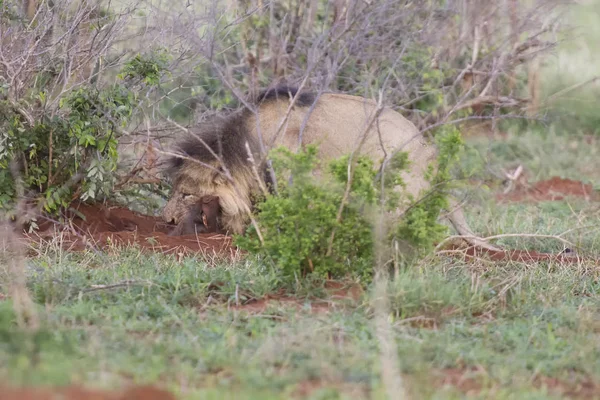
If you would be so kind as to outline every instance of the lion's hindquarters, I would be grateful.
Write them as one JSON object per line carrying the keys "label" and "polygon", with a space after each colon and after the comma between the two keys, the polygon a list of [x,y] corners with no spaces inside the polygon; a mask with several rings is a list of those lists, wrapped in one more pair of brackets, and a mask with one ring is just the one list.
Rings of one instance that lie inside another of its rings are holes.
{"label": "lion's hindquarters", "polygon": [[[276,131],[287,112],[287,102],[282,102],[264,105],[260,111],[260,125],[264,140],[268,142],[276,138],[274,146],[282,145],[293,150],[297,149],[301,138],[303,145],[314,144],[319,145],[319,160],[325,163],[351,153],[360,146],[360,153],[369,156],[377,169],[386,157],[390,158],[395,151],[407,151],[410,165],[402,174],[407,187],[402,190],[416,198],[429,185],[424,176],[428,165],[435,160],[436,153],[435,146],[427,143],[414,125],[400,114],[392,109],[386,108],[377,116],[377,105],[371,101],[352,96],[332,94],[323,94],[311,111],[310,107],[297,107],[290,114],[281,132],[276,136]],[[251,122],[256,127],[256,120]]]}

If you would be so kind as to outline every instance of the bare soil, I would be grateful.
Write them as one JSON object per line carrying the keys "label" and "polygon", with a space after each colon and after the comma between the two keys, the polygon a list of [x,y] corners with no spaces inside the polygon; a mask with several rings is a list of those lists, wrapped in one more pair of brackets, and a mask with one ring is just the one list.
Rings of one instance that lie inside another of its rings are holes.
{"label": "bare soil", "polygon": [[82,388],[78,386],[72,386],[61,388],[18,388],[6,387],[0,387],[0,400],[130,400],[134,399],[145,400],[176,400],[175,396],[168,392],[151,386],[146,386],[132,387],[123,391],[117,392],[102,391]]}
{"label": "bare soil", "polygon": [[[174,227],[165,223],[160,217],[142,215],[122,207],[97,204],[93,205],[81,204],[73,207],[77,211],[67,214],[64,223],[47,220],[40,223],[39,230],[26,236],[32,241],[55,240],[60,237],[60,243],[65,249],[78,251],[88,248],[105,248],[116,245],[136,245],[147,251],[159,252],[181,256],[188,254],[198,254],[229,258],[235,257],[239,252],[232,244],[231,237],[213,233],[202,233],[178,236],[168,236]],[[576,181],[555,177],[530,185],[520,185],[507,194],[498,194],[498,200],[514,202],[529,201],[544,201],[561,200],[568,197],[582,197],[589,200],[600,200],[600,193],[593,190],[592,186]],[[509,260],[523,262],[550,261],[560,261],[570,263],[580,262],[578,257],[567,254],[548,254],[531,251],[514,250],[492,251],[475,248],[462,249],[450,248],[449,251],[470,258],[484,257],[494,261],[505,261]],[[244,306],[250,309],[261,310],[273,301],[284,302],[288,300],[281,299],[265,299],[261,302],[250,303]]]}
{"label": "bare soil", "polygon": [[[549,393],[571,399],[600,399],[600,385],[588,378],[583,378],[568,380],[563,380],[556,378],[544,376],[538,376],[533,382],[533,386],[539,389],[544,389]],[[478,395],[484,387],[485,370],[479,371],[474,368],[469,369],[457,368],[449,368],[438,371],[434,373],[434,381],[437,387],[442,387],[447,386],[456,388],[461,392],[467,395]]]}
{"label": "bare soil", "polygon": [[575,380],[572,382],[561,380],[554,378],[541,376],[534,381],[534,385],[539,388],[546,388],[549,392],[559,394],[567,398],[578,399],[600,399],[600,384],[597,383],[589,379],[579,380]]}
{"label": "bare soil", "polygon": [[[325,283],[326,300],[307,299],[310,306],[310,312],[315,314],[328,312],[332,309],[341,304],[347,302],[358,302],[363,294],[363,290],[361,286],[357,284],[346,285],[340,282],[333,281],[329,281]],[[281,293],[268,295],[259,299],[252,299],[241,304],[230,307],[235,310],[245,311],[251,314],[262,314],[269,306],[289,306],[298,309],[304,308],[305,302],[298,298]]]}
{"label": "bare soil", "polygon": [[527,202],[556,201],[563,200],[570,197],[576,197],[583,198],[589,201],[596,201],[600,200],[600,193],[594,190],[592,185],[581,183],[583,182],[556,177],[529,185],[520,185],[510,192],[506,194],[497,194],[497,200],[505,202]]}
{"label": "bare soil", "polygon": [[62,223],[57,221],[46,220],[39,224],[39,230],[26,236],[33,241],[60,239],[62,246],[69,250],[79,251],[88,248],[105,248],[112,245],[136,245],[145,250],[180,255],[194,253],[201,253],[209,255],[234,256],[235,250],[231,244],[231,238],[220,234],[197,234],[177,236],[169,236],[169,233],[174,227],[165,223],[158,217],[142,215],[122,207],[97,204],[93,205],[82,204],[72,207],[77,211],[66,214],[66,222]]}
{"label": "bare soil", "polygon": [[[327,381],[319,379],[310,379],[305,381],[300,382],[290,395],[290,399],[296,399],[300,398],[304,399],[311,398],[317,392],[326,388],[336,389],[337,391],[342,393],[349,398],[354,398],[363,399],[369,397],[369,391],[366,385],[357,383],[343,382]],[[316,396],[313,398],[322,398]]]}
{"label": "bare soil", "polygon": [[[489,386],[490,382],[486,382],[486,370],[474,368],[462,368],[449,368],[433,371],[426,381],[416,380],[410,375],[404,375],[403,377],[407,383],[407,389],[411,392],[410,388],[415,384],[419,387],[432,384],[436,388],[454,388],[466,396],[478,396],[485,389],[489,390],[491,396],[499,387]],[[600,399],[600,385],[587,378],[564,380],[539,375],[533,382],[533,386],[539,389],[545,389],[548,393],[570,399]],[[317,379],[312,379],[300,383],[294,392],[295,396],[307,397],[323,387],[334,387],[349,395],[353,394],[358,398],[368,398],[368,391],[363,387],[356,385],[343,384],[339,382],[327,382]]]}

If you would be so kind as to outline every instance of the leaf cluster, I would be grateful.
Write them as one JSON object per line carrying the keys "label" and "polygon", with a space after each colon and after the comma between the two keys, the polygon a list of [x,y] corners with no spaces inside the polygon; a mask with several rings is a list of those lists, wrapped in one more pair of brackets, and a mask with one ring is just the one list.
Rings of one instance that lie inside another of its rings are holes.
{"label": "leaf cluster", "polygon": [[[0,185],[0,209],[11,210],[15,200],[15,182],[10,170],[10,162],[17,161],[24,184],[31,198],[41,203],[45,211],[53,213],[68,206],[74,200],[93,200],[110,194],[114,184],[114,174],[118,159],[117,146],[122,130],[131,120],[143,89],[139,87],[132,87],[126,80],[136,76],[149,85],[156,84],[159,75],[164,72],[166,56],[160,52],[146,56],[137,56],[125,65],[121,78],[111,85],[99,88],[90,84],[81,85],[77,89],[63,93],[57,98],[52,98],[49,92],[32,87],[29,96],[16,103],[5,98],[0,101]],[[22,110],[26,111],[33,118],[27,119]]]}
{"label": "leaf cluster", "polygon": [[[272,261],[286,279],[292,281],[296,278],[311,275],[318,278],[338,278],[348,276],[364,280],[370,279],[373,257],[373,244],[372,227],[363,211],[365,207],[373,204],[375,197],[373,168],[370,161],[360,157],[355,167],[356,178],[350,190],[352,200],[343,208],[342,217],[339,221],[337,216],[343,196],[346,177],[344,173],[347,162],[347,156],[331,163],[329,180],[326,185],[318,184],[312,174],[317,164],[317,147],[308,145],[305,150],[295,154],[284,148],[277,148],[272,153],[272,160],[279,184],[278,195],[269,196],[257,206],[256,218],[264,239],[264,245],[260,241],[254,227],[250,227],[246,235],[235,237],[236,246]],[[334,238],[329,252],[329,242],[333,233]]]}

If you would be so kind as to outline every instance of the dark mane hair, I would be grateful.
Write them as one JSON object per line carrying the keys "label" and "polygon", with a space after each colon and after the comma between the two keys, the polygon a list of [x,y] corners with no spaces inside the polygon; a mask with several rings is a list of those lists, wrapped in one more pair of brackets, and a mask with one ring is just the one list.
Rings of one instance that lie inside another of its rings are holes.
{"label": "dark mane hair", "polygon": [[[191,128],[189,133],[177,142],[173,151],[193,159],[207,163],[213,162],[215,158],[206,145],[221,159],[230,170],[234,170],[245,167],[248,162],[248,156],[246,146],[247,141],[252,152],[256,151],[258,147],[256,140],[247,133],[242,115],[237,112],[225,117],[214,117],[198,126]],[[167,176],[174,177],[184,164],[185,159],[171,155],[167,161]],[[202,139],[205,143],[201,142],[198,138]]]}
{"label": "dark mane hair", "polygon": [[[298,88],[284,85],[279,86],[265,90],[258,95],[256,102],[257,103],[267,102],[272,100],[276,100],[280,98],[289,99],[293,98],[298,92]],[[295,104],[301,107],[310,107],[317,97],[313,93],[309,92],[301,92],[296,100]]]}
{"label": "dark mane hair", "polygon": [[[237,112],[233,112],[227,115],[213,117],[190,129],[190,133],[177,141],[173,151],[186,157],[208,163],[214,160],[214,156],[198,138],[202,139],[225,163],[228,169],[234,170],[240,167],[245,168],[248,163],[248,156],[245,144],[247,140],[254,155],[258,152],[258,144],[256,138],[251,137],[246,130],[244,121],[248,114],[248,109]],[[256,104],[267,102],[279,99],[292,99],[298,92],[298,88],[284,85],[280,85],[261,92],[256,99]],[[183,166],[186,159],[170,155],[166,161],[166,175],[173,179]],[[310,107],[317,97],[311,92],[300,92],[295,104],[300,107]]]}

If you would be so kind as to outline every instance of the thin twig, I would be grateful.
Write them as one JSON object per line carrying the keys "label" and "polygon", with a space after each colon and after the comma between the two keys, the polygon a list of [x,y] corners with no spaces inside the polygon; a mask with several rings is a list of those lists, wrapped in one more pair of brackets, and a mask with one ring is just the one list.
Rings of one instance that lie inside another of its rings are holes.
{"label": "thin twig", "polygon": [[561,235],[554,235],[534,234],[517,233],[513,234],[502,234],[485,237],[482,238],[474,236],[470,237],[461,235],[456,236],[456,235],[447,237],[443,240],[436,246],[434,252],[446,245],[446,243],[455,239],[476,239],[481,240],[485,242],[496,239],[515,237],[528,238],[553,239],[557,240],[565,244],[574,247],[576,246],[573,243],[561,237]]}
{"label": "thin twig", "polygon": [[567,93],[571,92],[589,84],[594,83],[600,79],[600,76],[596,76],[587,80],[573,85],[563,89],[549,96],[545,100],[542,105],[547,105],[553,102],[553,101]]}
{"label": "thin twig", "polygon": [[264,196],[268,196],[268,191],[264,184],[263,179],[260,177],[256,163],[248,142],[247,143],[246,141],[245,146],[248,156],[248,160],[250,161],[255,178]]}
{"label": "thin twig", "polygon": [[86,293],[103,290],[107,290],[116,288],[125,287],[138,286],[149,285],[153,285],[153,283],[149,281],[142,281],[130,279],[131,280],[127,280],[117,283],[104,285],[100,284],[96,285],[91,285],[90,288],[81,290],[81,293]]}

